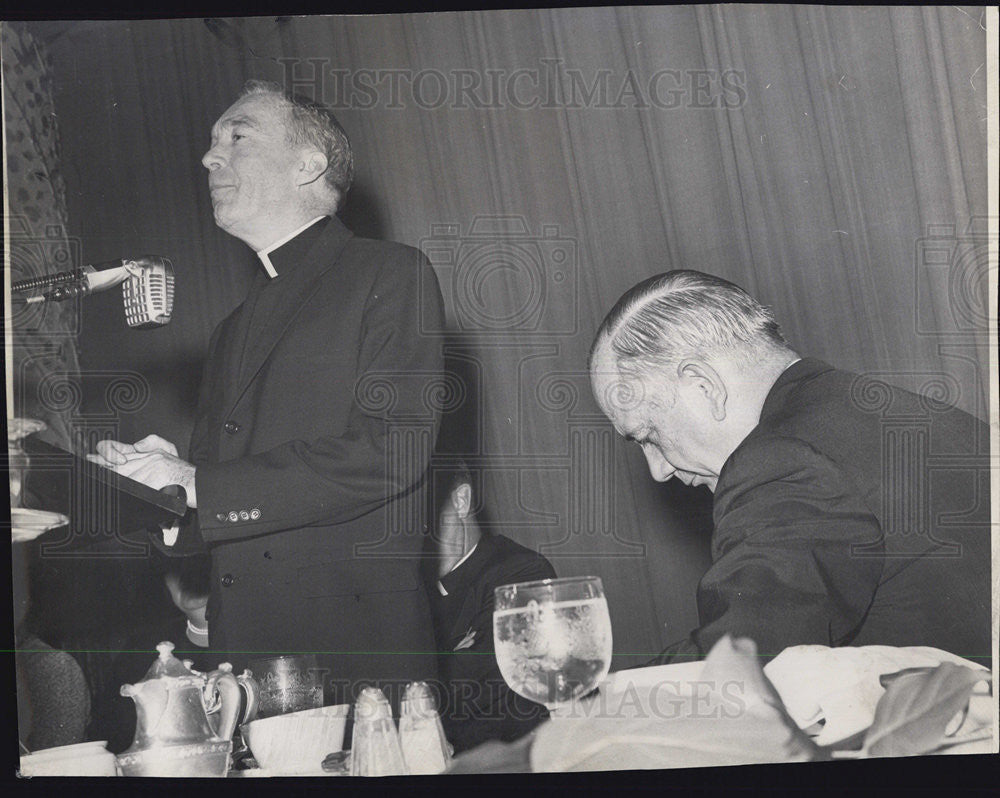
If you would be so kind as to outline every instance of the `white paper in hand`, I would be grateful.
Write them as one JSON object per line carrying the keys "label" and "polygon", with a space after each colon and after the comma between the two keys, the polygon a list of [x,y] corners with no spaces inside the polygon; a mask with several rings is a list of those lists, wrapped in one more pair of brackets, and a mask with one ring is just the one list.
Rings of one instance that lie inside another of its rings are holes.
{"label": "white paper in hand", "polygon": [[179,524],[175,524],[168,529],[163,527],[163,535],[165,546],[173,546],[176,544],[179,534]]}

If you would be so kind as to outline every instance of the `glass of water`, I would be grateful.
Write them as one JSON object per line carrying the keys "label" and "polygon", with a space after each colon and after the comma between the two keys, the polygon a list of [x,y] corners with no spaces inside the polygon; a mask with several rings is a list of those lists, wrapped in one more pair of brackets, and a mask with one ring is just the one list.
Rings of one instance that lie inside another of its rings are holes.
{"label": "glass of water", "polygon": [[495,589],[494,626],[495,652],[500,671],[509,687],[523,697],[546,706],[551,711],[563,707],[594,689],[608,675],[612,653],[612,632],[607,603],[600,577],[582,576],[505,585]]}

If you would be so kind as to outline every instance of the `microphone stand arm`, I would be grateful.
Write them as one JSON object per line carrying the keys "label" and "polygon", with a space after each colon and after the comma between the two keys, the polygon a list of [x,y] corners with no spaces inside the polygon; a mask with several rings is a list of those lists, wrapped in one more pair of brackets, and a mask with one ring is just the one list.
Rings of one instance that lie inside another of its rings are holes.
{"label": "microphone stand arm", "polygon": [[87,295],[94,291],[102,291],[119,284],[131,276],[140,276],[141,268],[131,262],[118,268],[99,271],[88,265],[62,274],[44,276],[13,283],[11,287],[12,293],[23,294],[42,288],[52,288],[44,294],[28,297],[16,297],[28,304],[32,304],[47,301],[63,301],[68,299]]}

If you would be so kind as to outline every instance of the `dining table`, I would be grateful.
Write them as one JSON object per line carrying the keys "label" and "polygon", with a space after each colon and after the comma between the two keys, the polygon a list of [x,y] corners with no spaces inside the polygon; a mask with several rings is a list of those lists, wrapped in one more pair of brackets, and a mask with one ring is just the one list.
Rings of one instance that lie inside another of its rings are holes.
{"label": "dining table", "polygon": [[595,694],[559,712],[527,737],[512,743],[489,742],[456,758],[448,772],[454,774],[643,770],[903,756],[997,752],[997,720],[992,671],[983,665],[934,648],[876,646],[831,648],[817,645],[790,646],[762,667],[753,641],[726,637],[719,641],[704,660],[611,672]]}

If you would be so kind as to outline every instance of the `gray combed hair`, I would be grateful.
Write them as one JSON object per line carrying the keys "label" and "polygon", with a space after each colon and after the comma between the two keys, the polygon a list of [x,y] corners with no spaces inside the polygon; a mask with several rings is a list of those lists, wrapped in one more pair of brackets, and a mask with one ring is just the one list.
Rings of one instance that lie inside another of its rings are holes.
{"label": "gray combed hair", "polygon": [[329,162],[324,176],[327,186],[338,194],[338,207],[347,195],[354,178],[354,161],[352,149],[347,134],[330,109],[322,104],[296,94],[285,92],[279,84],[271,81],[250,80],[245,83],[239,98],[260,95],[274,95],[289,105],[289,143],[293,146],[313,146],[323,152]]}
{"label": "gray combed hair", "polygon": [[605,317],[595,337],[588,360],[590,367],[601,342],[607,339],[621,369],[635,372],[674,367],[689,357],[701,359],[721,355],[732,357],[749,365],[757,362],[778,351],[791,351],[770,309],[762,305],[740,287],[721,278],[693,270],[676,270],[654,276],[636,285],[623,295]]}

